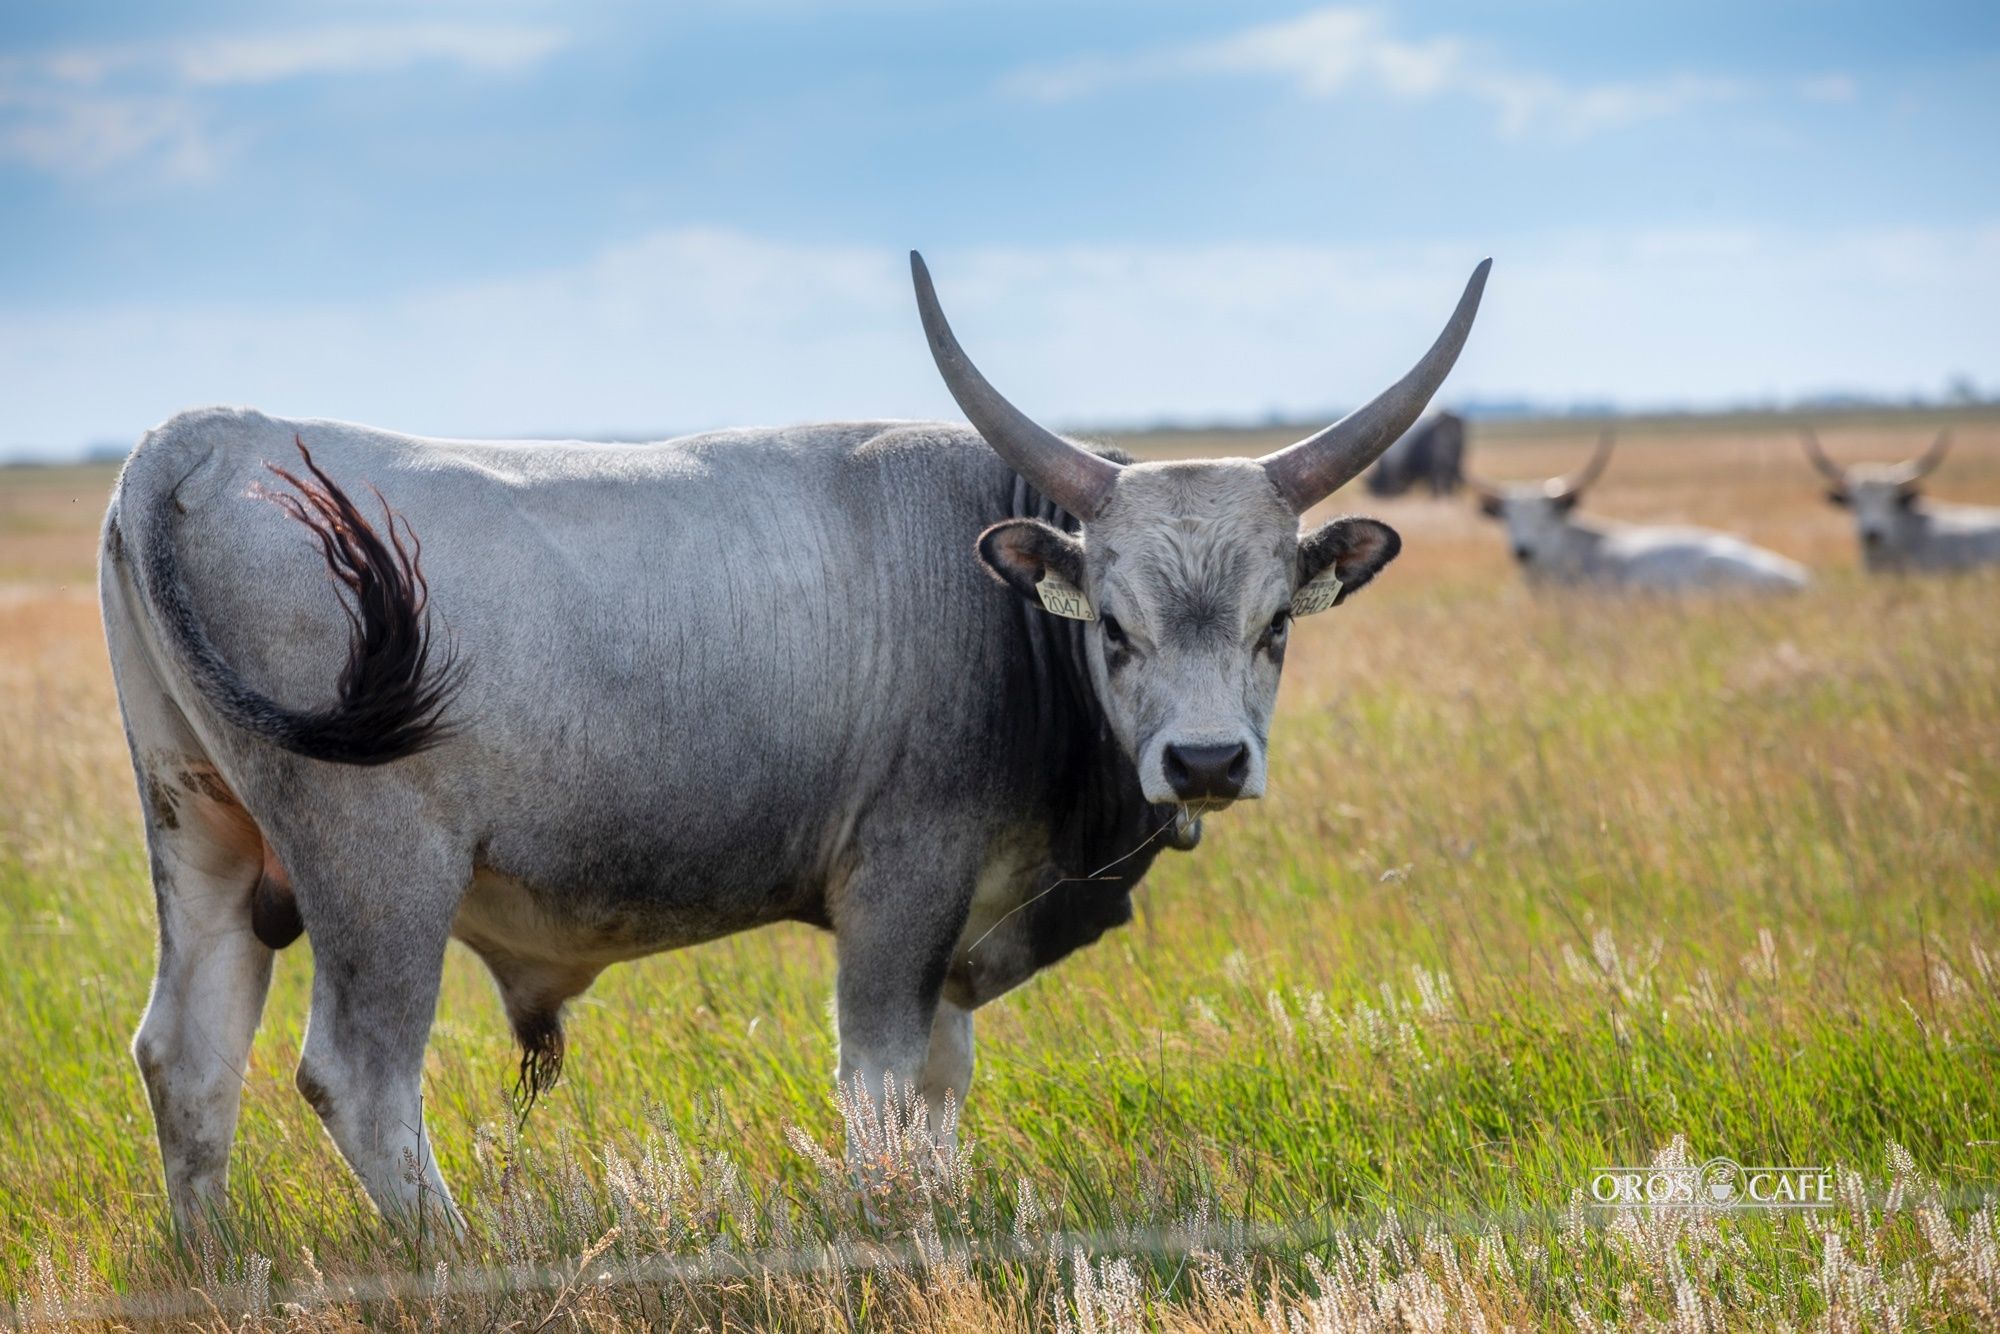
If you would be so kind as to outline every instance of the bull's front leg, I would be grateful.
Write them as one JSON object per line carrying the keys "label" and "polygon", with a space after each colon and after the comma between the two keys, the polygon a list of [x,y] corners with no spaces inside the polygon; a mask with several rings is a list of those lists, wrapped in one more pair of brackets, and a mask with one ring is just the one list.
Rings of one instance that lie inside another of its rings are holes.
{"label": "bull's front leg", "polygon": [[919,1088],[929,1111],[931,1130],[940,1143],[956,1147],[956,1124],[945,1119],[947,1105],[961,1112],[969,1095],[974,1066],[974,1021],[972,1012],[942,998],[937,1005],[928,1050]]}
{"label": "bull's front leg", "polygon": [[[925,1099],[934,1131],[941,1129],[940,1114],[947,1091],[963,1106],[971,1063],[970,1014],[955,1006],[940,1006],[940,994],[966,917],[978,864],[975,857],[941,858],[937,846],[927,846],[906,857],[878,849],[845,885],[834,908],[838,969],[836,994],[839,1053],[837,1078],[844,1094],[861,1093],[886,1113],[910,1095]],[[960,863],[958,870],[941,874],[940,861]]]}

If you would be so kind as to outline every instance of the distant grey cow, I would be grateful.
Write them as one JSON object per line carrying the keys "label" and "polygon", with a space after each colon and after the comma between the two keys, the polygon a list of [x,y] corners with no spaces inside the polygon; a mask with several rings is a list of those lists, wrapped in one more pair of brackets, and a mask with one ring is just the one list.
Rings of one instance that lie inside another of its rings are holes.
{"label": "distant grey cow", "polygon": [[1465,420],[1447,410],[1423,419],[1388,448],[1366,475],[1367,490],[1378,497],[1392,497],[1404,494],[1419,483],[1426,485],[1433,496],[1453,495],[1462,484],[1465,443]]}
{"label": "distant grey cow", "polygon": [[[1266,738],[1293,617],[1333,608],[1368,584],[1400,550],[1396,532],[1368,518],[1336,518],[1302,533],[1299,516],[1363,469],[1416,418],[1449,371],[1473,323],[1488,266],[1480,264],[1439,339],[1405,378],[1340,423],[1264,458],[1135,464],[1048,433],[1002,398],[964,356],[913,254],[921,319],[938,369],[972,424],[878,422],[721,432],[641,447],[424,440],[356,426],[219,408],[180,415],[144,437],[118,482],[103,531],[99,577],[105,625],[140,794],[161,926],[157,978],[133,1048],[150,1097],[176,1216],[194,1220],[223,1193],[246,1060],[277,950],[309,934],[315,978],[297,1085],[385,1214],[454,1213],[424,1137],[421,1074],[447,940],[460,938],[488,965],[521,1046],[526,1096],[558,1072],[562,1007],[610,964],[789,918],[831,930],[837,957],[838,1076],[882,1097],[890,1079],[938,1108],[968,1092],[974,1010],[1130,918],[1132,889],[1162,846],[1193,847],[1201,814],[1265,792]],[[373,488],[381,505],[352,500],[343,483]]]}
{"label": "distant grey cow", "polygon": [[1919,483],[1942,463],[1950,444],[1949,431],[1942,432],[1922,457],[1896,464],[1836,464],[1825,453],[1810,428],[1802,434],[1807,455],[1828,482],[1828,499],[1852,510],[1865,567],[1874,573],[1959,570],[2000,562],[2000,508],[1943,503],[1921,496]]}
{"label": "distant grey cow", "polygon": [[1783,590],[1805,587],[1810,577],[1800,564],[1727,534],[1695,527],[1630,525],[1578,517],[1574,511],[1587,488],[1600,475],[1612,452],[1613,436],[1606,431],[1588,463],[1574,474],[1538,483],[1493,485],[1469,478],[1484,514],[1505,522],[1515,558],[1526,578],[1535,583],[1669,591],[1727,588]]}

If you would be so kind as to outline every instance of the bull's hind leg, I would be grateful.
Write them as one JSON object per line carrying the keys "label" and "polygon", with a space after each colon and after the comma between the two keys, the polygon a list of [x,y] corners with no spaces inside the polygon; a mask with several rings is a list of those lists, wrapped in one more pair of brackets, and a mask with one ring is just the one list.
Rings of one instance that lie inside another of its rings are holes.
{"label": "bull's hind leg", "polygon": [[438,846],[423,847],[426,835],[412,828],[408,813],[370,812],[357,802],[337,836],[305,839],[299,852],[280,838],[314,950],[315,966],[310,1015],[296,1083],[383,1215],[398,1222],[458,1224],[457,1213],[437,1166],[424,1119],[422,1081],[424,1057],[438,996],[450,923],[470,871],[464,859]]}
{"label": "bull's hind leg", "polygon": [[148,1006],[133,1045],[154,1114],[170,1203],[181,1226],[189,1226],[225,1198],[228,1166],[251,1043],[264,1007],[274,954],[253,930],[251,906],[261,872],[261,838],[210,767],[157,755],[139,766],[159,924],[159,960]]}
{"label": "bull's hind leg", "polygon": [[259,831],[204,755],[198,741],[154,677],[124,602],[122,584],[114,577],[104,581],[106,631],[138,784],[158,917],[159,945],[155,980],[133,1047],[154,1115],[169,1201],[177,1222],[189,1228],[225,1199],[228,1165],[252,1040],[262,1015],[274,952],[257,937],[251,909],[260,886],[264,844]]}

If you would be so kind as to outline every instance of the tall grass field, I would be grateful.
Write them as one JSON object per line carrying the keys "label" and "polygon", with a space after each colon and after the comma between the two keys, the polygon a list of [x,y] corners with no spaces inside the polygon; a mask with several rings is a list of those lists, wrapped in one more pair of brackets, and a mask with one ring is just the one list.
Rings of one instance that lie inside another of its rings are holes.
{"label": "tall grass field", "polygon": [[[1406,552],[1363,597],[1299,626],[1272,735],[1270,797],[1212,818],[1196,852],[1164,855],[1140,890],[1136,921],[980,1013],[978,1069],[955,1156],[934,1154],[899,1109],[842,1108],[832,1096],[831,941],[803,927],[776,928],[614,969],[572,1010],[567,1078],[517,1127],[508,1094],[517,1058],[497,1001],[477,961],[454,944],[431,1043],[425,1091],[436,1150],[469,1218],[462,1239],[387,1231],[293,1086],[313,962],[309,941],[284,952],[250,1067],[226,1213],[194,1237],[171,1229],[146,1099],[128,1050],[153,969],[153,908],[134,795],[94,603],[95,532],[113,474],[107,468],[0,471],[0,1321],[227,1327],[1231,1329],[2000,1329],[2000,574],[1915,580],[1864,576],[1847,514],[1828,505],[1785,420],[1746,418],[1633,423],[1587,512],[1724,527],[1808,563],[1817,583],[1799,596],[1665,600],[1529,592],[1498,529],[1465,499],[1370,502],[1356,485],[1329,506],[1379,515],[1402,531]],[[1599,1209],[1590,1188],[1599,1167],[1699,1164],[1713,1157],[1826,1170],[1825,1209]],[[1475,430],[1472,466],[1495,479],[1554,474],[1581,462],[1596,427],[1566,423]],[[1968,416],[1932,493],[2000,504],[2000,418]],[[1884,416],[1821,423],[1839,457],[1908,457],[1930,440],[1936,419]],[[1266,448],[1260,437],[1188,434],[1127,441],[1143,453]]]}

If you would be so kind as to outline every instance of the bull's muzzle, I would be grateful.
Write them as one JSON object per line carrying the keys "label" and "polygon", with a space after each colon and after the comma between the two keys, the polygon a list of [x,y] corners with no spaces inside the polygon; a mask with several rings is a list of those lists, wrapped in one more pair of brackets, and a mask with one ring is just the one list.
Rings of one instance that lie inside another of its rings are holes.
{"label": "bull's muzzle", "polygon": [[1167,782],[1182,801],[1231,800],[1239,795],[1248,779],[1250,764],[1250,747],[1246,742],[1220,744],[1169,744],[1164,748],[1163,767]]}

